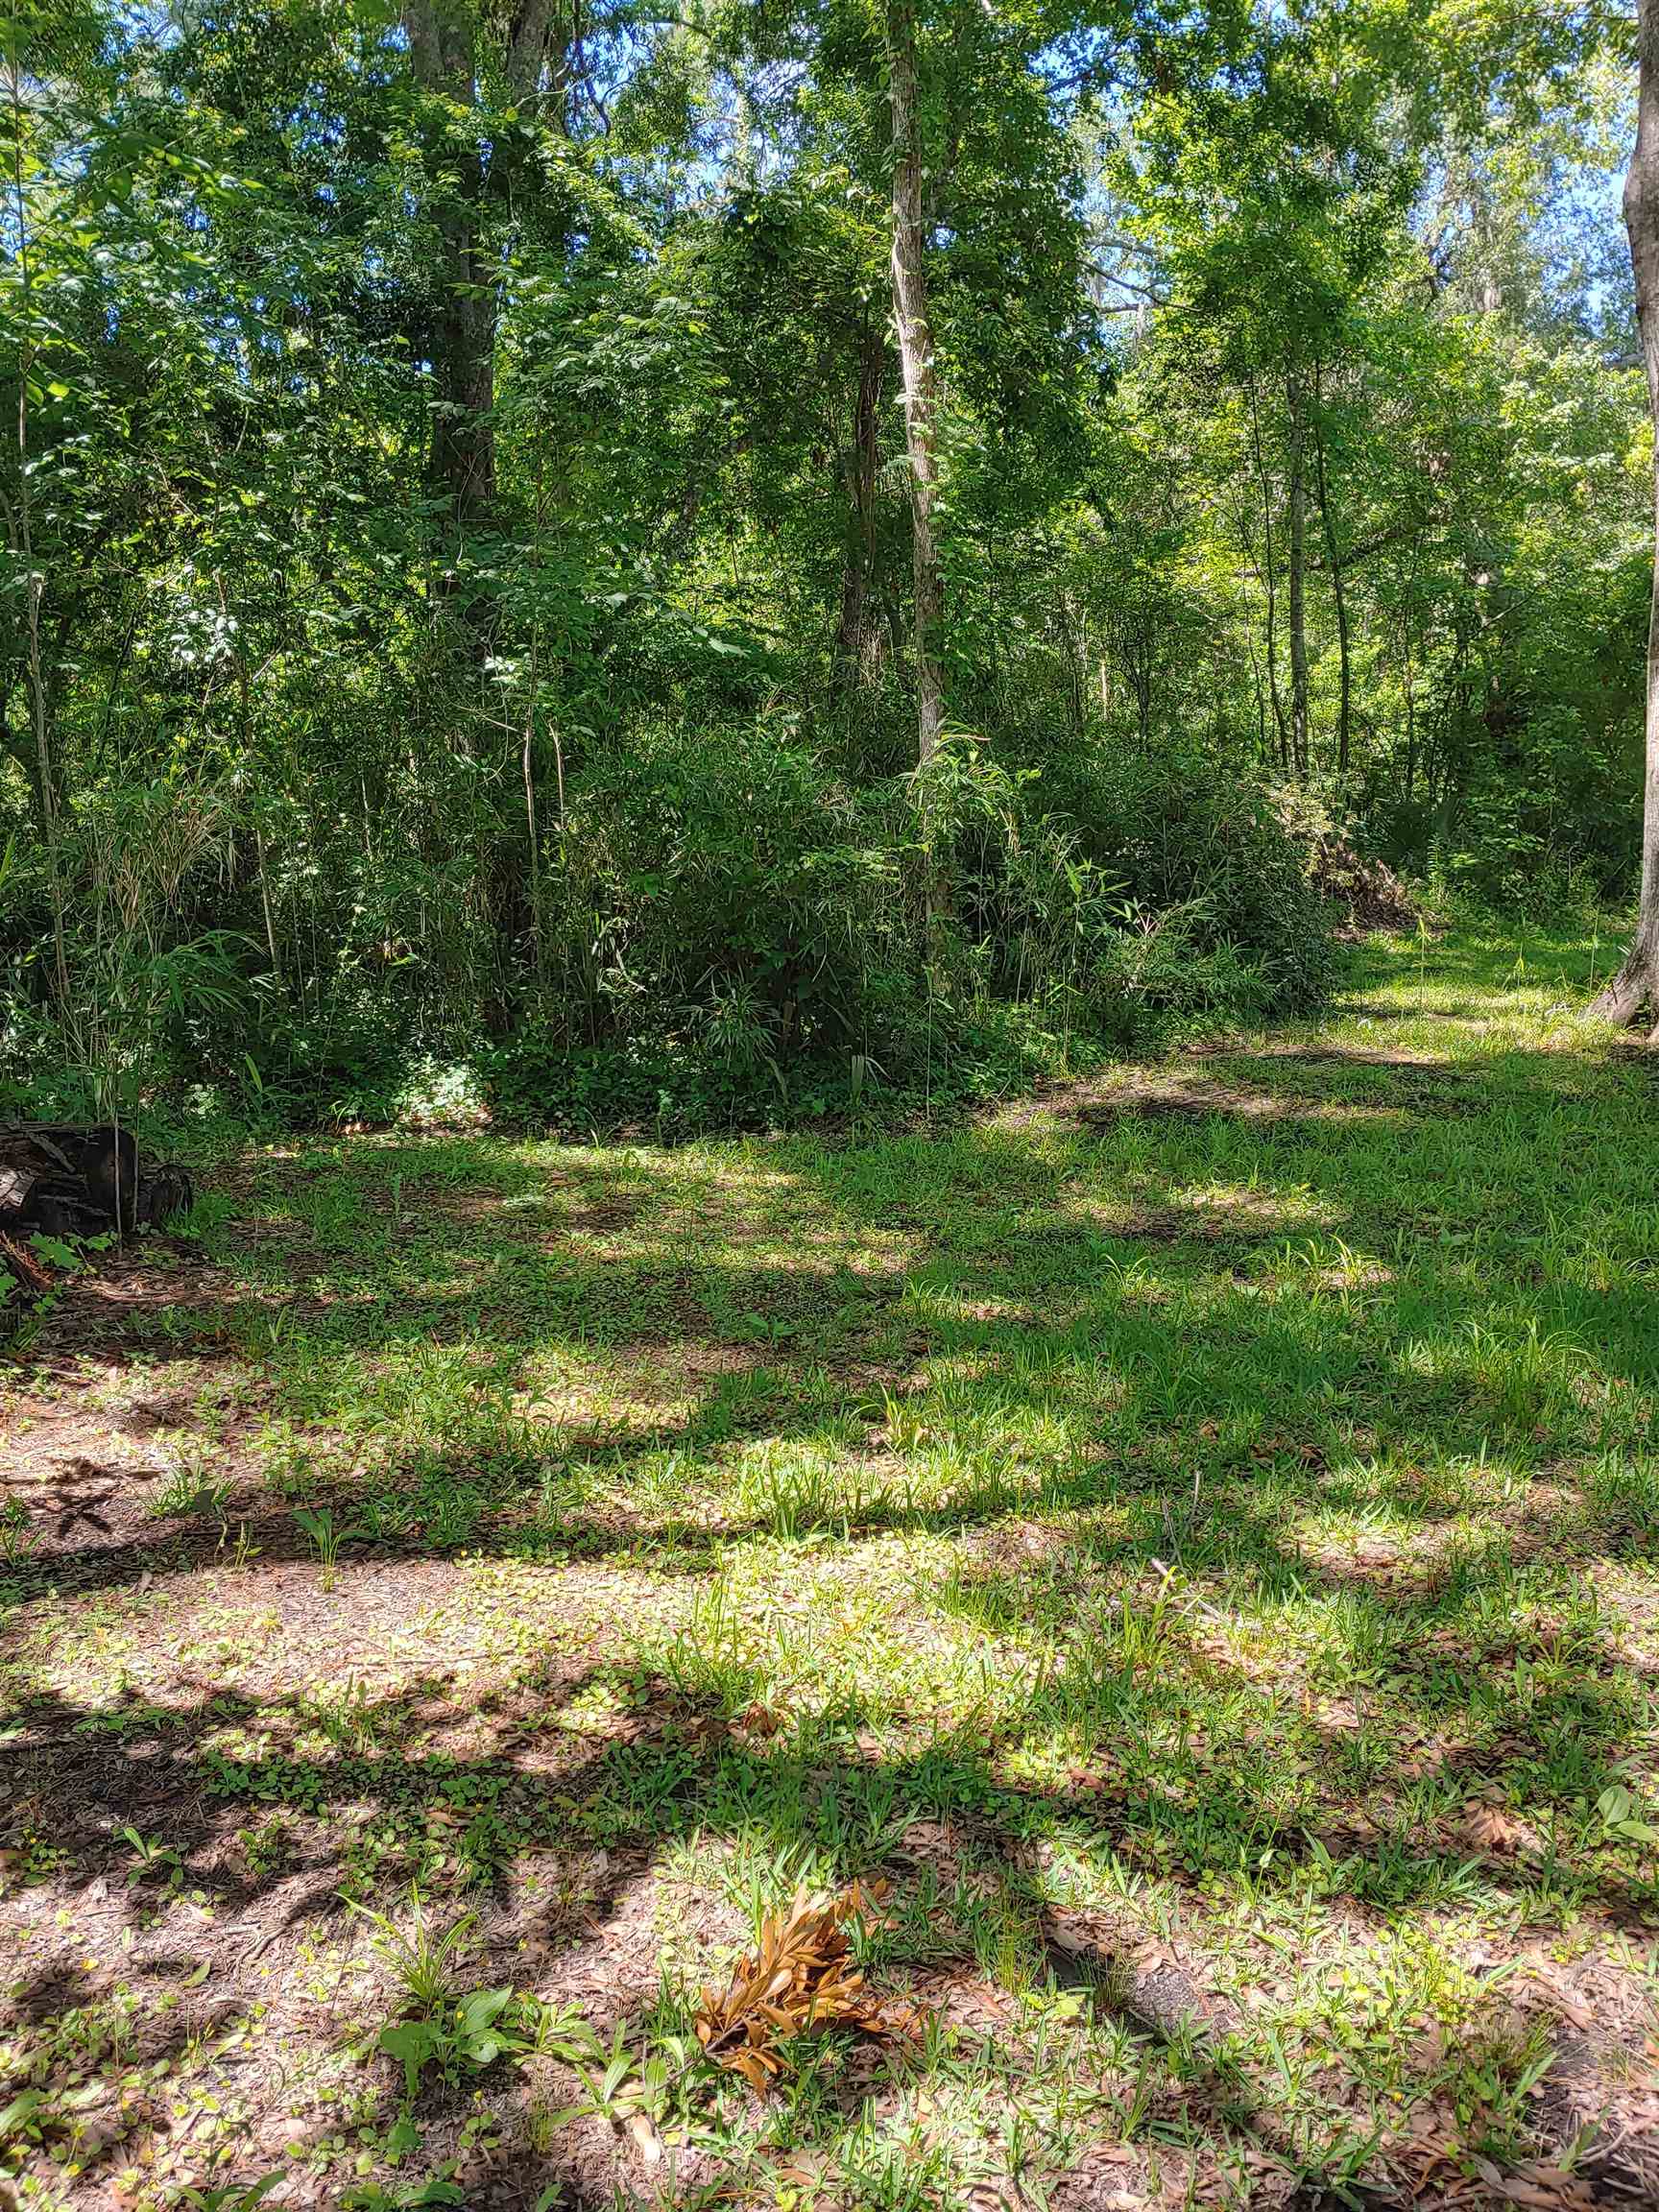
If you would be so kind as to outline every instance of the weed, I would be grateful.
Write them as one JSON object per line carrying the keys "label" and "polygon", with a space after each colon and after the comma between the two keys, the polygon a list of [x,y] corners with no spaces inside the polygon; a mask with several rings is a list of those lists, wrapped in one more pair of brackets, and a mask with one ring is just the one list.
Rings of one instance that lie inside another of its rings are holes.
{"label": "weed", "polygon": [[435,2066],[447,2081],[456,2081],[469,2072],[483,2072],[504,2056],[523,2056],[538,2048],[535,2008],[517,1999],[510,1987],[469,1991],[428,2013],[394,2021],[380,2030],[376,2047],[403,2066],[407,2098],[413,2103],[427,2067]]}
{"label": "weed", "polygon": [[433,1930],[418,1885],[410,1885],[408,1927],[400,1926],[390,1916],[349,1897],[342,1901],[373,1928],[371,1947],[401,1992],[403,2012],[428,2019],[442,2012],[457,1996],[455,1970],[475,1932],[476,1916],[470,1912],[460,1915],[440,1933]]}
{"label": "weed", "polygon": [[17,1565],[33,1551],[39,1540],[40,1531],[37,1525],[20,1501],[8,1498],[0,1508],[0,1557],[9,1565]]}
{"label": "weed", "polygon": [[175,2200],[180,2206],[188,2208],[188,2212],[252,2212],[286,2176],[278,2170],[252,2182],[236,2182],[183,2188]]}
{"label": "weed", "polygon": [[184,1878],[181,1857],[175,1848],[156,1839],[147,1839],[134,1827],[126,1824],[120,1831],[121,1838],[127,1844],[134,1863],[128,1878],[130,1886],[149,1877],[161,1877],[174,1887],[180,1886]]}
{"label": "weed", "polygon": [[229,1478],[210,1476],[199,1464],[185,1464],[179,1467],[151,1503],[150,1511],[156,1518],[204,1516],[223,1522],[234,1483]]}
{"label": "weed", "polygon": [[295,1508],[293,1515],[296,1524],[311,1543],[320,1563],[322,1588],[330,1592],[335,1584],[337,1561],[342,1545],[362,1533],[356,1526],[343,1527],[337,1525],[331,1507]]}

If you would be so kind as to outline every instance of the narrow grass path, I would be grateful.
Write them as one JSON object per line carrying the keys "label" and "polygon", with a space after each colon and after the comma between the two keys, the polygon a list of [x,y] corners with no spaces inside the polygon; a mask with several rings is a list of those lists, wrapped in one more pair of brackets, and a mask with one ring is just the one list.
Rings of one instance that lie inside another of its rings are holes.
{"label": "narrow grass path", "polygon": [[[445,1137],[308,1142],[221,1163],[186,1250],[151,1246],[79,1289],[0,1376],[0,2163],[18,2205],[165,2205],[180,2185],[282,2176],[267,2203],[752,2206],[1559,2205],[1659,2201],[1659,1077],[1576,1020],[1594,950],[1557,943],[1368,948],[1349,997],[1316,1028],[1133,1070],[939,1134],[582,1148]],[[876,1876],[891,1883],[884,1923],[862,1936],[870,1986],[921,2008],[916,2038],[807,2037],[766,2101],[697,2059],[691,2015],[776,1905]],[[504,2054],[441,2037],[407,2078],[377,2038],[412,2009],[409,1978],[347,1896],[414,1930],[413,1882],[428,1932],[457,1924],[447,1995],[508,1987]],[[575,2066],[588,2032],[616,2046],[613,2069]]]}

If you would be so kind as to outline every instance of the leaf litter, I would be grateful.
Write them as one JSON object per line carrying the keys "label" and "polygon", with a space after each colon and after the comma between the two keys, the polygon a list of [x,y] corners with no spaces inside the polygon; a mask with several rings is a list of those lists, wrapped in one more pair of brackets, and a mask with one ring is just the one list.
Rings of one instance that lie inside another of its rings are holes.
{"label": "leaf litter", "polygon": [[755,1948],[736,1964],[725,1987],[706,1987],[695,2022],[696,2038],[711,2060],[739,2074],[759,2094],[794,2070],[783,2044],[823,2028],[845,2028],[884,2040],[915,2035],[923,2017],[912,2004],[869,1990],[854,1956],[854,1929],[878,1927],[889,1885],[854,1883],[836,1898],[815,1901],[805,1888],[798,1890],[790,1909],[764,1917]]}

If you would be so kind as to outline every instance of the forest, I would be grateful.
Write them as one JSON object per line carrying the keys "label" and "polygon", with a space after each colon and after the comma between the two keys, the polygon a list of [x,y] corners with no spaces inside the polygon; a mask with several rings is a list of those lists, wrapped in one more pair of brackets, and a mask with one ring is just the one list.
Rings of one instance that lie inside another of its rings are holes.
{"label": "forest", "polygon": [[75,12],[53,1],[13,15],[6,166],[7,587],[0,728],[0,1081],[29,1109],[123,1111],[167,1088],[291,1119],[392,1116],[426,1090],[543,1126],[759,1122],[939,1088],[970,1095],[1195,1022],[1307,1008],[1329,984],[1324,909],[1303,888],[1325,837],[1499,911],[1582,914],[1634,893],[1649,552],[1647,412],[1618,197],[1633,103],[1628,26],[1593,7],[981,7],[643,8],[306,5]]}
{"label": "forest", "polygon": [[468,2212],[1496,2211],[1659,2204],[1659,0],[4,0],[0,61],[0,2212]]}

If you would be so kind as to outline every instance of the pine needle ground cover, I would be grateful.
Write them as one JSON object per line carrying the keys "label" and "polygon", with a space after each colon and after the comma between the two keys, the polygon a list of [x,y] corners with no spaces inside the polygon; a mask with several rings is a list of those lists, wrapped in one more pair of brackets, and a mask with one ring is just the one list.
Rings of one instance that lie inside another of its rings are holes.
{"label": "pine needle ground cover", "polygon": [[1580,1023],[1591,945],[1375,942],[1321,1026],[1157,1063],[932,1132],[587,1148],[438,1136],[300,1141],[208,1162],[190,1242],[107,1256],[0,1372],[0,2191],[22,2204],[1016,2206],[1591,2204],[1654,2200],[1659,1651],[1659,1099],[1650,1064]]}

